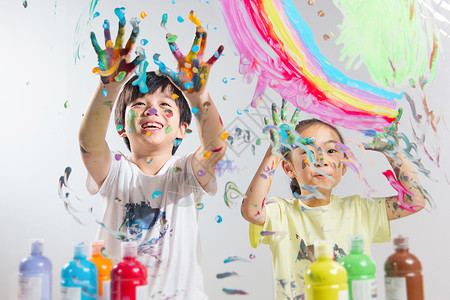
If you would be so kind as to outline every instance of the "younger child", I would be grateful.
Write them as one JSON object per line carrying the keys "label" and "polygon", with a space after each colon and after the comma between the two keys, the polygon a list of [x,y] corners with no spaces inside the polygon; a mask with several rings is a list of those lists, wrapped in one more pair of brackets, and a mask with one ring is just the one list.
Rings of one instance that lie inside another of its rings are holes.
{"label": "younger child", "polygon": [[342,162],[346,155],[341,151],[345,140],[335,127],[316,119],[302,120],[296,126],[299,110],[296,111],[290,123],[286,123],[286,103],[284,99],[281,110],[281,123],[273,104],[273,117],[275,125],[279,128],[285,126],[288,135],[290,130],[298,132],[304,145],[290,150],[275,141],[281,136],[272,129],[271,134],[272,145],[278,145],[278,152],[283,155],[282,166],[286,174],[292,178],[291,189],[295,197],[291,199],[276,197],[266,198],[271,185],[271,177],[281,160],[278,155],[274,155],[270,146],[247,191],[241,209],[244,218],[250,222],[250,238],[252,246],[256,247],[260,242],[269,244],[273,258],[275,299],[305,299],[304,278],[306,269],[314,259],[313,244],[315,240],[332,240],[335,244],[334,249],[337,260],[348,253],[348,235],[363,235],[365,240],[365,252],[369,254],[372,242],[385,242],[390,240],[390,226],[389,221],[410,215],[424,207],[425,200],[419,190],[413,187],[413,181],[419,182],[410,161],[402,154],[396,154],[401,163],[398,167],[392,158],[386,155],[398,179],[415,197],[406,195],[404,200],[407,204],[418,206],[413,212],[401,208],[397,203],[397,196],[384,198],[368,199],[356,195],[343,198],[332,195],[332,189],[339,183],[348,168]]}
{"label": "younger child", "polygon": [[[98,55],[100,68],[96,70],[102,77],[82,121],[79,133],[79,140],[82,158],[88,172],[87,188],[93,194],[99,192],[103,199],[104,210],[103,223],[97,238],[106,240],[107,253],[113,257],[120,258],[120,241],[136,241],[138,245],[138,259],[147,266],[149,288],[148,299],[207,299],[203,285],[197,208],[205,192],[212,194],[216,193],[215,170],[216,164],[225,154],[226,144],[222,136],[224,129],[219,114],[206,88],[209,70],[222,51],[223,45],[207,63],[202,60],[207,35],[199,26],[193,44],[200,49],[183,56],[174,43],[169,44],[178,61],[180,73],[171,72],[172,78],[148,72],[146,82],[149,91],[143,94],[138,86],[131,83],[138,81],[137,75],[128,80],[142,59],[140,55],[131,63],[124,59],[130,53],[139,31],[136,21],[126,48],[122,47],[125,22],[124,18],[119,21],[119,33],[114,46],[111,42],[109,28],[105,28],[106,50],[101,49],[93,33],[91,35],[93,45]],[[184,96],[195,110],[201,145],[195,152],[182,157],[173,155],[187,132],[192,113]],[[129,156],[111,151],[105,139],[112,108],[118,97],[115,112],[116,128],[131,152]],[[169,74],[170,70],[164,67],[163,73]]]}

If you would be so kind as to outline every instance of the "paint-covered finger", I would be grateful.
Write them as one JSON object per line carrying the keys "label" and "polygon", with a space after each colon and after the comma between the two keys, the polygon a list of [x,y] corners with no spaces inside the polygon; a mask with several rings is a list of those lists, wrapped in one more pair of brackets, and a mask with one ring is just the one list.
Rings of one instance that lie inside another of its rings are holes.
{"label": "paint-covered finger", "polygon": [[90,36],[91,42],[97,54],[99,54],[103,53],[103,51],[101,47],[100,47],[96,38],[96,36],[94,32],[91,32]]}
{"label": "paint-covered finger", "polygon": [[127,42],[126,46],[124,49],[126,50],[125,55],[128,55],[131,51],[134,45],[135,44],[140,31],[139,24],[139,23],[136,18],[133,18],[130,22],[133,28],[129,38]]}
{"label": "paint-covered finger", "polygon": [[197,59],[202,60],[204,53],[206,45],[207,36],[207,32],[204,31],[202,34],[200,45],[197,57]]}
{"label": "paint-covered finger", "polygon": [[295,127],[298,121],[300,115],[300,111],[297,107],[293,114],[290,121],[290,124]]}
{"label": "paint-covered finger", "polygon": [[104,30],[105,46],[108,47],[112,47],[111,35],[110,30],[110,25],[108,20],[106,19],[105,18],[103,26]]}
{"label": "paint-covered finger", "polygon": [[184,60],[184,56],[179,49],[175,41],[177,37],[176,35],[173,35],[169,33],[167,34],[166,35],[166,39],[168,43],[170,49],[175,58],[179,63]]}
{"label": "paint-covered finger", "polygon": [[125,27],[123,26],[124,27],[119,26],[118,32],[114,46],[117,49],[122,48],[123,43],[124,39],[125,31]]}
{"label": "paint-covered finger", "polygon": [[272,103],[272,118],[274,125],[278,126],[281,122],[279,116],[278,117],[278,112],[277,105],[274,103]]}
{"label": "paint-covered finger", "polygon": [[282,101],[281,110],[281,120],[282,122],[286,122],[287,116],[287,99],[286,101],[283,97]]}
{"label": "paint-covered finger", "polygon": [[212,65],[218,60],[221,55],[224,49],[224,47],[225,46],[221,45],[211,58],[207,61],[207,64]]}
{"label": "paint-covered finger", "polygon": [[266,126],[269,125],[269,119],[266,115],[264,118],[264,123]]}
{"label": "paint-covered finger", "polygon": [[193,74],[192,81],[194,88],[195,91],[197,92],[201,90],[202,85],[200,81],[199,67],[199,61],[198,59],[194,59],[193,64]]}
{"label": "paint-covered finger", "polygon": [[122,68],[118,67],[127,73],[128,74],[132,73],[133,70],[137,68],[143,59],[144,58],[140,55],[138,55],[134,60],[129,63],[125,62],[125,59],[123,62],[123,67],[121,66]]}
{"label": "paint-covered finger", "polygon": [[197,58],[199,51],[200,40],[203,34],[197,30],[196,29],[196,33],[192,45],[191,49],[186,57],[186,61],[189,63],[192,63],[195,58]]}

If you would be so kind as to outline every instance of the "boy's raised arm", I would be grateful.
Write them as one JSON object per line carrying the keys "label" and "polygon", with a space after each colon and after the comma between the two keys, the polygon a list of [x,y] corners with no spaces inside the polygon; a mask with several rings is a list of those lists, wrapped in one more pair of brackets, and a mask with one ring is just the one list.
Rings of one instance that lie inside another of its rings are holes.
{"label": "boy's raised arm", "polygon": [[216,165],[225,155],[227,145],[226,140],[226,134],[218,111],[208,92],[206,87],[210,69],[215,62],[220,56],[223,50],[223,46],[220,46],[214,55],[207,61],[202,60],[206,44],[207,34],[203,29],[195,14],[191,11],[189,19],[197,25],[196,30],[196,34],[190,51],[187,56],[183,55],[176,44],[171,34],[167,34],[167,41],[172,52],[178,63],[178,72],[175,72],[167,67],[159,59],[160,54],[155,54],[153,58],[160,71],[173,81],[172,82],[182,90],[188,100],[196,119],[201,144],[192,161],[193,170],[196,177],[201,186],[205,188],[212,178],[214,178]]}
{"label": "boy's raised arm", "polygon": [[100,67],[94,69],[94,72],[100,75],[101,81],[98,85],[94,93],[80,125],[79,136],[80,149],[83,162],[88,172],[97,184],[100,187],[107,175],[111,164],[111,156],[110,151],[105,139],[112,108],[117,98],[122,86],[132,74],[134,69],[138,66],[141,60],[140,56],[136,57],[132,62],[127,62],[126,57],[130,54],[139,32],[138,22],[132,21],[133,29],[131,35],[125,47],[122,46],[125,30],[125,19],[124,16],[119,20],[119,25],[118,34],[114,45],[112,41],[109,27],[109,23],[106,19],[104,25],[105,47],[104,51],[98,44],[95,34],[91,32],[91,40],[98,57]]}

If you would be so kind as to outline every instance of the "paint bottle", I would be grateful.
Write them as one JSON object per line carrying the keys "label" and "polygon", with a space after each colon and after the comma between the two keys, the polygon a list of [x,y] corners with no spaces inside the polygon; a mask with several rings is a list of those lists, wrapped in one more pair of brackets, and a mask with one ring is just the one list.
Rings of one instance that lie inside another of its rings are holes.
{"label": "paint bottle", "polygon": [[101,253],[105,246],[105,242],[102,240],[98,240],[100,241],[95,241],[91,243],[91,256],[88,260],[94,263],[97,268],[98,274],[98,293],[99,299],[105,300],[109,300],[110,298],[111,280],[110,275],[114,264],[111,260],[105,257]]}
{"label": "paint bottle", "polygon": [[111,283],[112,287],[111,292],[111,300],[118,300],[127,299],[130,300],[148,300],[147,271],[146,267],[138,261],[136,260],[137,252],[137,242],[121,242],[122,261],[114,266],[111,273]]}
{"label": "paint bottle", "polygon": [[307,269],[305,279],[306,300],[321,300],[325,299],[330,300],[348,300],[348,294],[347,273],[344,267],[333,259],[333,247],[331,241],[316,241],[314,244],[314,252],[317,258],[317,261],[311,264]]}
{"label": "paint bottle", "polygon": [[398,236],[393,242],[395,249],[395,253],[388,257],[384,265],[385,273],[385,278],[386,300],[424,300],[424,293],[422,272],[422,267],[418,258],[409,252],[408,237]]}
{"label": "paint bottle", "polygon": [[61,300],[93,300],[97,299],[97,276],[98,274],[96,266],[91,262],[87,260],[87,256],[89,248],[87,243],[78,243],[74,245],[74,250],[73,259],[62,268],[61,277]]}
{"label": "paint bottle", "polygon": [[51,262],[47,257],[43,256],[43,240],[39,239],[34,239],[30,241],[30,255],[22,260],[19,265],[19,276],[18,299],[21,300],[52,300],[52,266]]}
{"label": "paint bottle", "polygon": [[363,254],[364,246],[364,240],[362,236],[350,236],[349,240],[350,244],[350,252],[346,257],[342,258],[340,262],[347,272],[348,277],[349,297],[350,300],[366,300],[377,299],[376,269],[374,261],[367,255]]}

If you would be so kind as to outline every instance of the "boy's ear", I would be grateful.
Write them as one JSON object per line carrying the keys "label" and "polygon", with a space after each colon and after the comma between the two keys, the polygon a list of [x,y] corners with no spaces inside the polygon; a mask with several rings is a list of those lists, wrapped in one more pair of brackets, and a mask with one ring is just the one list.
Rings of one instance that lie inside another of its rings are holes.
{"label": "boy's ear", "polygon": [[188,128],[188,124],[186,122],[182,124],[180,124],[179,129],[179,130],[178,134],[176,138],[182,139],[186,136],[187,132],[186,134],[186,129]]}
{"label": "boy's ear", "polygon": [[120,137],[127,137],[127,136],[124,126],[121,124],[117,124],[116,126],[116,130],[120,125],[122,129],[119,131],[117,131]]}
{"label": "boy's ear", "polygon": [[283,160],[281,163],[284,171],[289,177],[294,178],[296,177],[292,166],[288,161]]}

